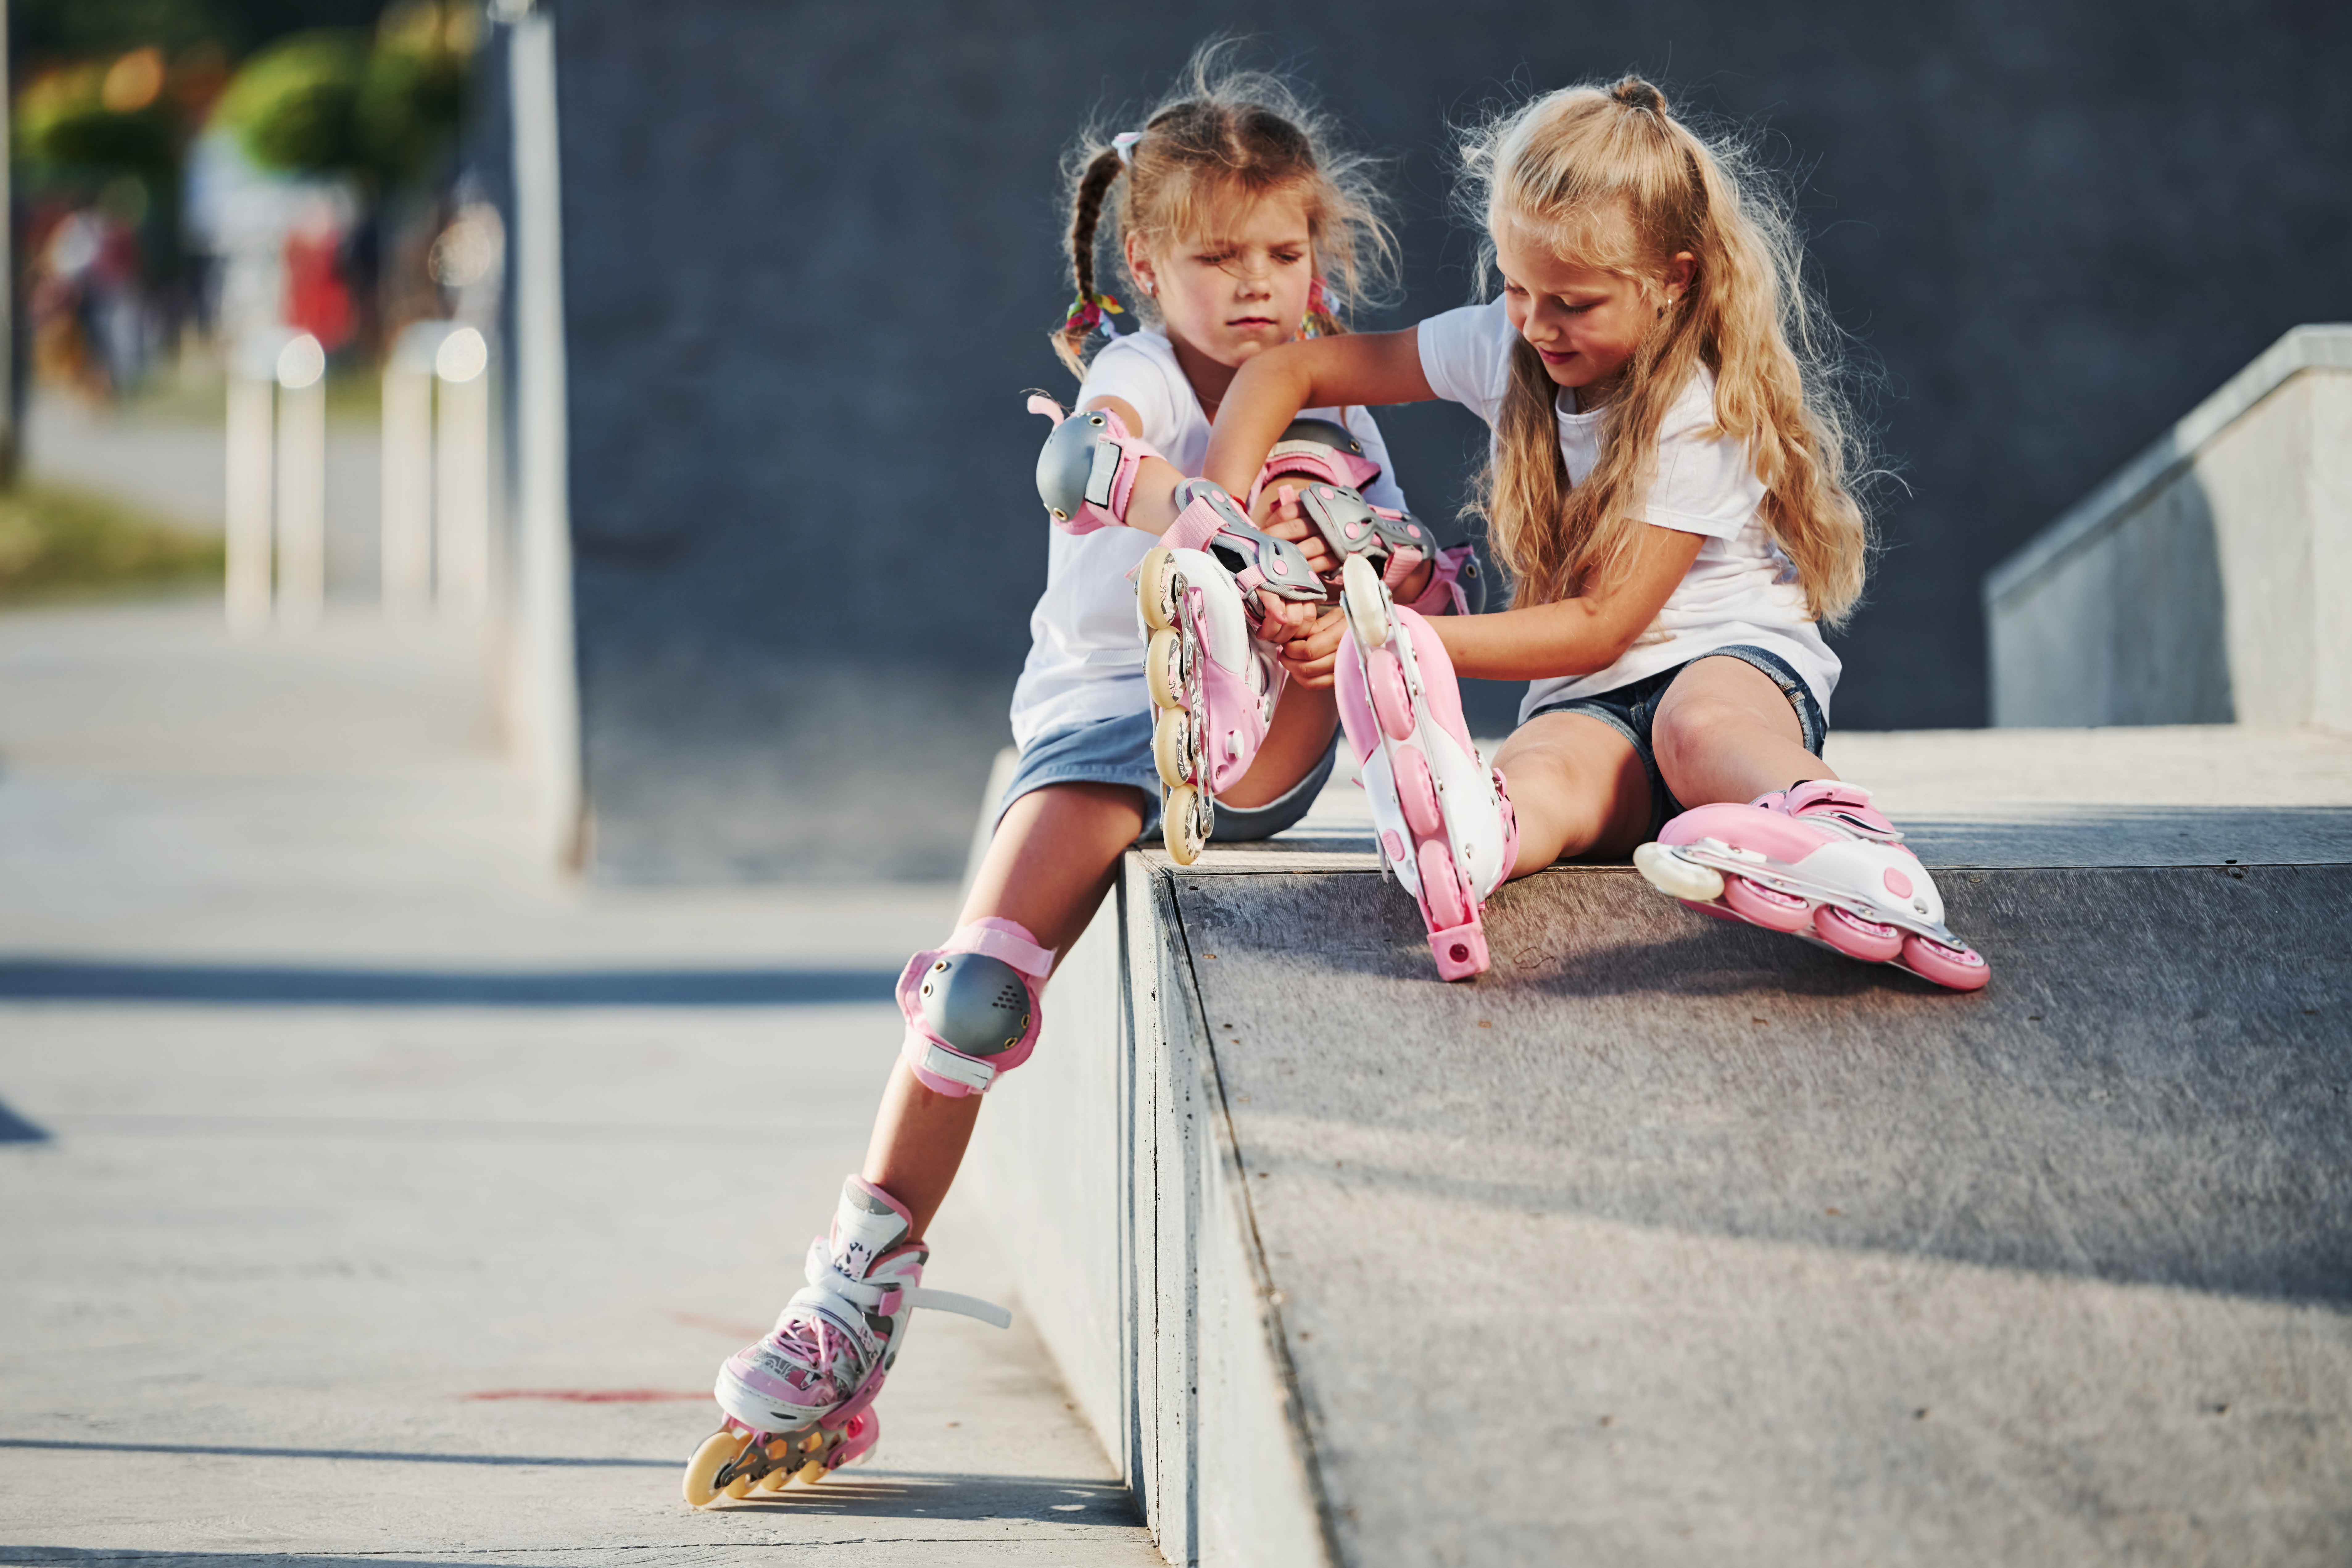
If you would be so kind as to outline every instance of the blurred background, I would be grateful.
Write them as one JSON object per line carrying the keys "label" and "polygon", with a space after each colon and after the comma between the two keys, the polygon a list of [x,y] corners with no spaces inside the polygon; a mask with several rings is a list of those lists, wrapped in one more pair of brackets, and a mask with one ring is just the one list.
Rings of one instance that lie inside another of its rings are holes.
{"label": "blurred background", "polygon": [[[1071,291],[1060,237],[1059,153],[1090,116],[1118,130],[1211,32],[1232,31],[1306,80],[1391,167],[1408,266],[1403,299],[1360,325],[1397,326],[1473,297],[1472,236],[1447,217],[1452,126],[1518,92],[1639,69],[1691,116],[1748,129],[1798,195],[1824,294],[1860,344],[1885,449],[1900,479],[1879,495],[1884,545],[1869,604],[1841,641],[1840,728],[1971,727],[1988,719],[1981,576],[2292,326],[2352,316],[2352,12],[2314,4],[1969,0],[1939,5],[1509,3],[1205,5],[1098,12],[1026,2],[857,7],[747,1],[8,0],[15,365],[5,432],[13,489],[0,500],[0,602],[19,606],[121,593],[219,593],[227,575],[233,628],[263,643],[386,612],[472,639],[508,744],[534,789],[540,852],[607,883],[955,875],[1024,654],[1047,538],[1029,479],[1042,425],[1022,410],[1024,389],[1072,390],[1045,343]],[[1466,413],[1436,405],[1382,415],[1405,490],[1424,516],[1454,514],[1485,444]],[[1479,732],[1507,728],[1516,689],[1471,693]]]}

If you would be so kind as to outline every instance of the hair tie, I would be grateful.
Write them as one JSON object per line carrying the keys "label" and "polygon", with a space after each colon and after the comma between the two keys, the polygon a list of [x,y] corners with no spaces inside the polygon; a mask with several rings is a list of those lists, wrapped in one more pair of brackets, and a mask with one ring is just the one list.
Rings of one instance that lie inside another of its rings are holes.
{"label": "hair tie", "polygon": [[1329,314],[1330,301],[1325,280],[1319,276],[1311,277],[1306,314],[1301,323],[1300,337],[1314,337],[1318,332],[1315,317],[1319,314]]}
{"label": "hair tie", "polygon": [[1123,166],[1132,167],[1132,150],[1142,135],[1143,132],[1130,131],[1118,133],[1112,138],[1111,145]]}
{"label": "hair tie", "polygon": [[1064,335],[1090,331],[1099,327],[1107,336],[1115,338],[1120,335],[1106,315],[1123,313],[1122,308],[1114,298],[1104,293],[1089,297],[1082,293],[1075,296],[1062,328]]}

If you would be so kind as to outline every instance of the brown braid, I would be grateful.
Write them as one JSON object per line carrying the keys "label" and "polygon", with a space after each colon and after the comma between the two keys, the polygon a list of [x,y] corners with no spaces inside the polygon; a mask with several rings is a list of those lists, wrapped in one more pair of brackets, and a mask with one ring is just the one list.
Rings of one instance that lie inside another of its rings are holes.
{"label": "brown braid", "polygon": [[[1126,166],[1115,149],[1106,148],[1087,163],[1074,198],[1070,248],[1077,301],[1092,300],[1096,295],[1095,258],[1097,234],[1103,207],[1112,185],[1119,178]],[[1067,321],[1052,334],[1055,353],[1074,373],[1083,377],[1085,367],[1081,351],[1091,328],[1074,320]]]}

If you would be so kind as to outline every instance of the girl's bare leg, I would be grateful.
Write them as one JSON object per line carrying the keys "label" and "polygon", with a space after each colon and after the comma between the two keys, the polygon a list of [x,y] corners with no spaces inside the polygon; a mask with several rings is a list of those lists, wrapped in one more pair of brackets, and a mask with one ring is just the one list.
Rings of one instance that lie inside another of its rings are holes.
{"label": "girl's bare leg", "polygon": [[1334,690],[1328,688],[1316,689],[1292,680],[1284,686],[1266,737],[1247,773],[1234,786],[1218,796],[1219,802],[1244,808],[1268,805],[1288,792],[1322,760],[1339,726]]}
{"label": "girl's bare leg", "polygon": [[[1062,953],[1086,929],[1108,888],[1120,855],[1141,830],[1145,800],[1133,786],[1075,783],[1045,786],[1016,800],[1000,822],[957,926],[991,915],[1018,921],[1046,947]],[[922,1086],[901,1058],[894,1063],[871,1138],[862,1174],[908,1207],[915,1238],[920,1239],[955,1178],[979,1113],[982,1095],[950,1098]]]}
{"label": "girl's bare leg", "polygon": [[1517,729],[1496,755],[1496,764],[1505,775],[1518,828],[1517,858],[1509,876],[1524,877],[1564,857],[1592,855],[1615,858],[1628,854],[1646,837],[1653,806],[1648,775],[1633,745],[1611,725],[1581,713],[1555,713],[1537,717]]}
{"label": "girl's bare leg", "polygon": [[1652,728],[1654,752],[1670,791],[1686,807],[1728,801],[1745,803],[1769,792],[1786,790],[1798,780],[1838,777],[1820,758],[1803,749],[1800,721],[1786,695],[1769,677],[1739,658],[1719,656],[1695,660],[1674,681],[1661,702]]}

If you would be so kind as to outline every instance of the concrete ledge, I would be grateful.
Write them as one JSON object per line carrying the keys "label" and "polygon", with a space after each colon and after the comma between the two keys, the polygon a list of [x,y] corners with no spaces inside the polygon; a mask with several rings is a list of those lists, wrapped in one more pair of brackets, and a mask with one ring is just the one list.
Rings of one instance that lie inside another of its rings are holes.
{"label": "concrete ledge", "polygon": [[2175,476],[2231,426],[2297,374],[2313,369],[2352,371],[2352,324],[2310,324],[2293,329],[2130,462],[1988,574],[1982,586],[1987,611],[2120,523],[2152,491]]}
{"label": "concrete ledge", "polygon": [[1168,865],[1160,856],[1129,853],[1104,910],[1056,971],[1039,1051],[1016,1079],[1021,1092],[993,1096],[968,1166],[1022,1285],[1023,1304],[1057,1359],[1072,1394],[1138,1496],[1160,1550],[1171,1563],[1307,1564],[1329,1561],[1296,1390],[1278,1325],[1281,1299],[1268,1280]]}
{"label": "concrete ledge", "polygon": [[2352,728],[2352,325],[2296,328],[2144,452],[1986,577],[1984,584],[1992,721],[1999,725],[2244,723]]}
{"label": "concrete ledge", "polygon": [[2352,1125],[2345,1066],[2352,984],[2340,911],[2352,896],[2352,742],[2307,732],[2170,731],[1840,737],[1831,760],[1877,787],[1946,887],[1956,925],[1992,959],[1994,985],[1969,997],[1679,909],[1619,867],[1562,867],[1507,887],[1489,908],[1496,969],[1471,985],[1434,983],[1411,905],[1374,873],[1355,791],[1338,782],[1306,823],[1271,844],[1214,848],[1192,868],[1139,851],[1054,983],[1042,1049],[990,1104],[971,1163],[1032,1316],[1173,1563],[2336,1562],[2352,1533]]}

